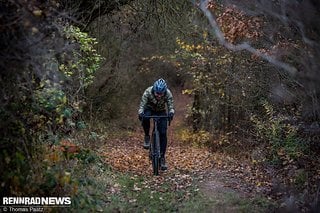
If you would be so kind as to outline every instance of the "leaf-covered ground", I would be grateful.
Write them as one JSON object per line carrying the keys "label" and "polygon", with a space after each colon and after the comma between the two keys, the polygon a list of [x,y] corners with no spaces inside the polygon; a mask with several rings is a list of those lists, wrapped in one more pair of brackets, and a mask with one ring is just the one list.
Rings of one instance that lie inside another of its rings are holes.
{"label": "leaf-covered ground", "polygon": [[[190,201],[193,196],[200,195],[204,197],[205,203],[201,208],[206,211],[233,212],[245,211],[254,212],[265,212],[274,208],[272,199],[268,195],[271,190],[272,185],[270,176],[267,171],[264,171],[248,162],[243,161],[241,162],[223,153],[211,152],[206,148],[196,147],[188,143],[182,143],[172,129],[177,129],[183,122],[183,112],[178,112],[173,125],[169,127],[168,136],[168,146],[166,158],[169,169],[158,176],[152,176],[152,170],[151,163],[148,156],[148,150],[142,149],[143,139],[143,135],[142,130],[132,131],[121,137],[115,137],[106,141],[104,146],[99,149],[100,154],[113,171],[128,175],[133,180],[132,191],[137,193],[141,193],[146,190],[151,190],[148,199],[152,198],[154,193],[172,193],[179,194],[176,198],[180,202]],[[121,191],[121,184],[115,184],[112,191]],[[126,202],[138,202],[136,198],[131,198]],[[185,103],[179,101],[179,103],[185,105]],[[179,110],[183,110],[182,106]]]}
{"label": "leaf-covered ground", "polygon": [[[101,150],[104,155],[107,162],[109,164],[116,170],[125,172],[129,172],[133,174],[140,175],[148,176],[152,175],[152,169],[151,164],[149,159],[148,150],[142,149],[142,144],[143,138],[141,137],[132,135],[130,138],[119,140],[115,140],[110,143],[110,142],[104,147]],[[175,146],[169,145],[168,148],[166,157],[169,167],[168,171],[163,172],[160,176],[166,175],[167,176],[177,172],[192,172],[203,171],[213,166],[213,159],[211,154],[207,150],[199,148],[195,148],[186,146]]]}
{"label": "leaf-covered ground", "polygon": [[167,155],[167,162],[169,169],[158,176],[152,176],[152,170],[151,163],[148,156],[148,151],[142,148],[143,139],[139,132],[135,132],[125,138],[108,141],[104,147],[100,148],[100,152],[107,164],[111,166],[112,170],[129,175],[134,179],[143,178],[142,182],[133,186],[133,191],[138,193],[143,190],[150,189],[150,190],[165,193],[170,192],[183,193],[182,200],[187,199],[196,192],[200,192],[212,202],[207,206],[208,210],[227,211],[232,210],[240,210],[245,206],[245,211],[250,207],[256,211],[259,209],[263,212],[267,209],[272,207],[272,202],[271,197],[268,197],[272,184],[268,181],[270,178],[267,173],[246,163],[238,161],[221,153],[211,153],[206,148],[202,148],[185,145],[179,142],[173,142],[168,146]]}

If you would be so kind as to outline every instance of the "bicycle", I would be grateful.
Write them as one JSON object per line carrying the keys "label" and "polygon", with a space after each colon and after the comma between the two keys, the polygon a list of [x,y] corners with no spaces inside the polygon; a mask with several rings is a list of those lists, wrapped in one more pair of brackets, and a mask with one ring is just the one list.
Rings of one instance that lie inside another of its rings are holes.
{"label": "bicycle", "polygon": [[162,117],[168,119],[168,124],[170,127],[171,117],[169,116],[157,116],[153,115],[155,116],[144,116],[144,118],[148,118],[153,119],[153,129],[151,138],[150,143],[149,153],[149,157],[152,163],[153,173],[155,176],[159,175],[159,171],[160,157],[160,136],[158,128],[158,123]]}

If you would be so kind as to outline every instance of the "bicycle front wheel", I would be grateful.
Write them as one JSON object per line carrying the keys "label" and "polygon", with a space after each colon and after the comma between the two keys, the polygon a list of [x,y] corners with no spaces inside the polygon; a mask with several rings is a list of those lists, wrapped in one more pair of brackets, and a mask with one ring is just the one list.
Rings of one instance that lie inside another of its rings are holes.
{"label": "bicycle front wheel", "polygon": [[153,160],[152,158],[153,173],[153,174],[157,176],[158,174],[159,176],[159,157],[158,156],[154,156]]}
{"label": "bicycle front wheel", "polygon": [[159,175],[160,159],[160,141],[159,132],[156,130],[154,133],[154,138],[153,143],[154,141],[153,147],[152,160],[153,174],[155,175]]}

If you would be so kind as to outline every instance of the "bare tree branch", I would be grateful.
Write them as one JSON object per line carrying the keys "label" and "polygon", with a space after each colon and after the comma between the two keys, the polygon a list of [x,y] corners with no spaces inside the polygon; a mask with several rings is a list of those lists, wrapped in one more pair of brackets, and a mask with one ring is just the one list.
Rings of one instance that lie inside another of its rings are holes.
{"label": "bare tree branch", "polygon": [[252,53],[253,54],[258,56],[274,65],[283,69],[289,73],[289,74],[294,75],[296,74],[297,70],[295,67],[289,64],[282,61],[277,60],[276,58],[270,55],[268,55],[262,52],[251,46],[248,42],[244,42],[240,44],[235,45],[227,41],[216,20],[216,17],[211,12],[208,8],[208,4],[209,0],[203,0],[199,5],[204,14],[207,18],[210,24],[213,28],[215,34],[217,38],[219,43],[224,46],[228,49],[233,51],[237,51],[246,50]]}

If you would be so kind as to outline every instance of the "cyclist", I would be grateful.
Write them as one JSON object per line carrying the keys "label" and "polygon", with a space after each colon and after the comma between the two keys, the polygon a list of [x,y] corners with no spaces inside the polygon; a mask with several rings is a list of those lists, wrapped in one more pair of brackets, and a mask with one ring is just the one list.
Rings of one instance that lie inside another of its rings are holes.
{"label": "cyclist", "polygon": [[[150,137],[149,133],[150,129],[150,118],[144,118],[144,116],[149,116],[153,115],[162,116],[167,116],[166,109],[167,104],[169,119],[172,120],[174,115],[175,110],[174,112],[173,96],[171,92],[168,88],[165,80],[161,78],[154,82],[153,86],[148,87],[144,92],[142,96],[138,112],[138,116],[140,121],[142,121],[142,124],[145,134],[143,147],[146,149],[149,149],[150,143]],[[158,126],[160,137],[160,166],[161,170],[166,170],[167,166],[165,160],[165,156],[167,144],[167,118],[161,118],[159,122]]]}

